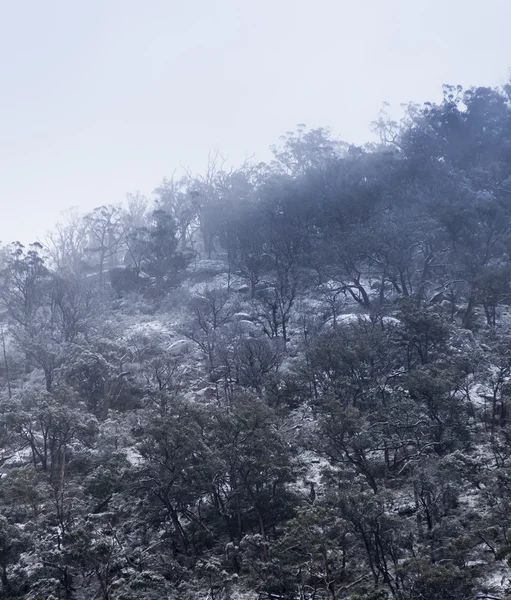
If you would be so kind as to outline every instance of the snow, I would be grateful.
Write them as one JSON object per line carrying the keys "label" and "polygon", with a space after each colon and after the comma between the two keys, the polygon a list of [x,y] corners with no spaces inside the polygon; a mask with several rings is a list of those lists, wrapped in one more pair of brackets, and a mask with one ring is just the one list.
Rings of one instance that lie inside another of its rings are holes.
{"label": "snow", "polygon": [[143,464],[143,459],[142,457],[136,449],[132,447],[128,447],[125,451],[126,451],[126,458],[129,463],[134,466],[139,466],[142,462]]}
{"label": "snow", "polygon": [[189,352],[191,347],[190,341],[185,339],[181,339],[176,341],[170,345],[169,349],[169,353],[175,356],[185,354]]}
{"label": "snow", "polygon": [[26,464],[32,462],[32,454],[30,448],[26,447],[19,450],[15,452],[4,461],[2,467],[10,467],[22,464]]}
{"label": "snow", "polygon": [[252,322],[256,320],[253,315],[251,315],[247,313],[239,312],[240,313],[236,313],[233,315],[233,319],[235,319],[243,321],[248,321]]}
{"label": "snow", "polygon": [[497,570],[489,574],[485,577],[482,589],[493,591],[494,590],[504,591],[505,589],[509,587],[511,575],[511,570],[505,563],[501,563],[501,564]]}
{"label": "snow", "polygon": [[[371,318],[370,315],[363,313],[347,313],[337,316],[337,323],[346,325],[357,324],[360,322],[371,322]],[[385,316],[381,318],[381,322],[388,325],[398,325],[401,323],[399,319],[389,316]],[[333,316],[327,320],[326,324],[333,325]]]}
{"label": "snow", "polygon": [[224,273],[228,267],[224,261],[216,259],[202,259],[197,261],[191,266],[186,270],[192,273],[204,273],[208,275],[215,273]]}
{"label": "snow", "polygon": [[236,591],[231,591],[230,599],[235,600],[259,600],[257,599],[261,597],[259,594],[255,592],[244,592],[238,591],[234,590]]}
{"label": "snow", "polygon": [[138,334],[139,335],[150,335],[159,334],[172,335],[171,330],[169,327],[168,323],[165,323],[160,320],[153,320],[149,321],[138,321],[127,327],[127,335],[131,334],[132,335]]}

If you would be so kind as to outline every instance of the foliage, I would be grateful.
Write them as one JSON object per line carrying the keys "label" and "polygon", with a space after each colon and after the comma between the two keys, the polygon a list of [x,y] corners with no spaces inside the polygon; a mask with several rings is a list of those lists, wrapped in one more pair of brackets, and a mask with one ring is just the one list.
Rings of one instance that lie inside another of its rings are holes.
{"label": "foliage", "polygon": [[220,155],[212,156],[205,174],[163,180],[152,204],[139,195],[130,196],[126,207],[102,206],[82,217],[74,213],[50,235],[46,246],[15,244],[0,251],[0,598],[30,600],[283,599],[294,600],[461,600],[509,597],[511,573],[510,280],[511,237],[511,108],[508,91],[446,86],[442,102],[409,106],[400,124],[381,115],[375,126],[382,143],[357,149],[332,138],[328,130],[299,128],[283,137],[271,163],[229,169]]}

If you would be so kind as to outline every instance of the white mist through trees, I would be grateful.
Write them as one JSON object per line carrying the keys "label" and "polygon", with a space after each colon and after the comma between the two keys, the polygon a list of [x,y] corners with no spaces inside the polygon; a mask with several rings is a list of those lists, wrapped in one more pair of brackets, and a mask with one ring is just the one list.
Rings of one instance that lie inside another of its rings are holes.
{"label": "white mist through trees", "polygon": [[374,125],[381,142],[360,148],[332,139],[327,129],[299,128],[283,137],[270,164],[249,162],[229,170],[219,155],[212,156],[206,173],[162,180],[152,201],[132,194],[125,206],[100,206],[86,215],[72,210],[43,243],[4,246],[0,258],[0,441],[0,598],[32,600],[280,599],[297,600],[458,600],[507,597],[511,588],[511,469],[509,405],[511,394],[511,89],[444,87],[444,101],[409,107],[399,124],[383,115]]}

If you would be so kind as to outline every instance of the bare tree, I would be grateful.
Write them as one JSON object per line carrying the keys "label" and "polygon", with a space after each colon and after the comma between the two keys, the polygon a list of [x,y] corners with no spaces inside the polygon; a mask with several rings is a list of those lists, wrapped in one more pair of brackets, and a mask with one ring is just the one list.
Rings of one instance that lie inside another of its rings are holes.
{"label": "bare tree", "polygon": [[103,288],[105,282],[104,275],[107,264],[111,267],[115,266],[115,259],[122,244],[123,239],[121,221],[121,211],[119,207],[109,205],[98,207],[84,217],[88,244],[85,250],[90,254],[97,257],[99,287]]}

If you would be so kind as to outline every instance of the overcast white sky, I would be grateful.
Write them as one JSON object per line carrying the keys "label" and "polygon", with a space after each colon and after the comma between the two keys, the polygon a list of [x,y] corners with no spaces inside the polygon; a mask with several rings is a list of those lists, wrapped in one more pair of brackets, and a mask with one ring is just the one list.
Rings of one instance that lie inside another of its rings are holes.
{"label": "overcast white sky", "polygon": [[180,164],[199,170],[205,166],[209,150],[218,146],[233,164],[254,153],[261,160],[269,157],[268,147],[299,122],[311,127],[326,126],[348,142],[362,143],[370,139],[369,126],[385,100],[397,107],[403,102],[439,99],[442,83],[495,86],[506,82],[511,64],[511,0],[199,0],[0,0],[0,241],[40,237],[59,218],[60,212],[74,205],[86,211],[100,204],[122,202],[127,192],[149,193]]}

